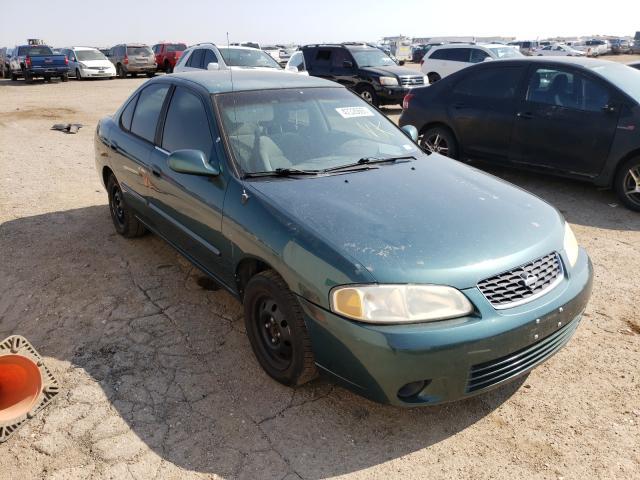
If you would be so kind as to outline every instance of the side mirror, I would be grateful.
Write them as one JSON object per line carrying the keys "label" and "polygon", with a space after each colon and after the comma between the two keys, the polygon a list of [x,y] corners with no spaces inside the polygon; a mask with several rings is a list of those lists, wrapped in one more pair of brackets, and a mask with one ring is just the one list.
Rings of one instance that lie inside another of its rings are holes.
{"label": "side mirror", "polygon": [[405,60],[399,60],[398,65],[401,66],[405,65]]}
{"label": "side mirror", "polygon": [[350,60],[346,60],[344,61],[343,62],[343,67],[346,68],[350,69],[353,68],[353,62],[349,61]]}
{"label": "side mirror", "polygon": [[418,131],[416,127],[412,125],[406,125],[401,128],[401,129],[405,134],[415,142],[419,141],[418,140]]}
{"label": "side mirror", "polygon": [[493,61],[493,58],[488,56],[489,57],[485,57],[483,60],[483,62]]}
{"label": "side mirror", "polygon": [[216,71],[214,70],[219,70],[219,63],[215,62],[212,62],[208,64],[206,69]]}
{"label": "side mirror", "polygon": [[205,155],[202,151],[185,149],[172,152],[169,156],[167,161],[169,168],[174,171],[180,173],[203,176],[218,176],[220,173],[219,169],[209,164]]}
{"label": "side mirror", "polygon": [[299,71],[298,67],[292,66],[288,66],[287,68],[286,66],[286,71],[294,73],[298,73]]}

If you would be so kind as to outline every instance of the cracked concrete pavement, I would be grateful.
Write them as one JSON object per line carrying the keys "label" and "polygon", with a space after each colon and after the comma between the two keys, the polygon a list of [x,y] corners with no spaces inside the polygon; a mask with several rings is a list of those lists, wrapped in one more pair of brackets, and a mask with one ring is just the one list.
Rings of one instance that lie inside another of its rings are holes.
{"label": "cracked concrete pavement", "polygon": [[[43,356],[64,389],[52,405],[24,425],[8,442],[0,445],[0,478],[105,479],[197,478],[312,479],[342,476],[350,478],[640,478],[640,328],[636,310],[640,289],[640,216],[620,208],[612,193],[574,182],[496,169],[490,171],[528,189],[556,205],[573,225],[579,240],[591,254],[596,270],[594,294],[578,333],[564,350],[520,381],[474,399],[436,407],[407,410],[374,404],[322,379],[295,390],[274,383],[257,365],[245,335],[240,304],[225,292],[210,290],[199,272],[153,234],[131,241],[115,235],[93,161],[93,134],[98,118],[113,112],[142,79],[28,85],[0,80],[0,339],[14,333],[26,336]],[[86,124],[77,135],[65,135],[48,129],[60,121]]]}

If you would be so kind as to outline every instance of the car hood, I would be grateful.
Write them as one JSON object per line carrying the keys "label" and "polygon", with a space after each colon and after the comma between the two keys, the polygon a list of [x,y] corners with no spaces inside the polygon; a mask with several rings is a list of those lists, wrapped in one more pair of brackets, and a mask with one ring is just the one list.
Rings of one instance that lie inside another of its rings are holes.
{"label": "car hood", "polygon": [[381,165],[376,169],[330,176],[256,180],[249,183],[264,200],[333,246],[337,253],[362,265],[379,283],[430,283],[450,285],[461,289],[473,287],[481,280],[555,251],[561,252],[564,232],[563,219],[555,209],[537,197],[493,176],[444,157],[435,154],[409,162]]}
{"label": "car hood", "polygon": [[89,67],[96,67],[113,68],[113,64],[108,60],[89,60],[85,61],[81,61],[79,62]]}
{"label": "car hood", "polygon": [[371,72],[381,76],[390,75],[399,76],[420,76],[423,74],[417,70],[413,70],[405,67],[397,66],[389,66],[387,67],[361,67],[360,69],[364,71]]}

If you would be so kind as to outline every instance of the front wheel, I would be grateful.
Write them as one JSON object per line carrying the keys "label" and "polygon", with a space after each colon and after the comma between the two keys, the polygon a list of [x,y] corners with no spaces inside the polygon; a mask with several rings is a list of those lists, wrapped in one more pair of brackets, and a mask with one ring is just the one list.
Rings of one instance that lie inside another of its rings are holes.
{"label": "front wheel", "polygon": [[455,138],[451,131],[444,127],[437,126],[428,129],[423,135],[420,144],[427,153],[437,153],[454,159],[458,159],[458,146]]}
{"label": "front wheel", "polygon": [[76,79],[80,81],[84,80],[83,79],[81,73],[79,69],[76,69],[75,74]]}
{"label": "front wheel", "polygon": [[364,86],[359,89],[358,93],[362,98],[369,103],[377,107],[378,105],[378,99],[376,94],[373,88],[369,86]]}
{"label": "front wheel", "polygon": [[614,189],[621,202],[629,209],[640,212],[640,156],[630,159],[621,165],[617,172],[614,182]]}
{"label": "front wheel", "polygon": [[138,237],[146,233],[146,229],[142,223],[136,218],[134,213],[127,204],[124,198],[123,193],[114,175],[111,175],[107,183],[107,189],[111,216],[116,232],[126,238],[133,238]]}
{"label": "front wheel", "polygon": [[282,384],[289,386],[301,385],[313,379],[317,374],[309,336],[304,322],[302,310],[298,300],[281,277],[274,271],[268,270],[256,274],[247,285],[244,296],[244,311],[246,331],[253,351],[258,361],[267,374]]}

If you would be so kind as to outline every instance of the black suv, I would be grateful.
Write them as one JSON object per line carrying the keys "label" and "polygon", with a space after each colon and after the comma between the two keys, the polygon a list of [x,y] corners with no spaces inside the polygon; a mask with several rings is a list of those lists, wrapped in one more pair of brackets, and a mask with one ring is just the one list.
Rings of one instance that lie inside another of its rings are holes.
{"label": "black suv", "polygon": [[419,72],[398,65],[386,54],[380,49],[362,44],[322,44],[302,46],[304,58],[304,66],[310,75],[332,80],[346,86],[358,94],[364,99],[375,106],[394,104],[401,104],[405,95],[410,92],[412,88],[425,85],[424,76]]}

